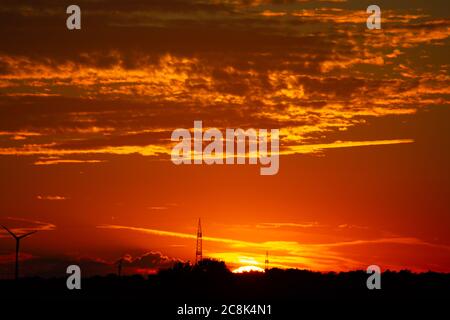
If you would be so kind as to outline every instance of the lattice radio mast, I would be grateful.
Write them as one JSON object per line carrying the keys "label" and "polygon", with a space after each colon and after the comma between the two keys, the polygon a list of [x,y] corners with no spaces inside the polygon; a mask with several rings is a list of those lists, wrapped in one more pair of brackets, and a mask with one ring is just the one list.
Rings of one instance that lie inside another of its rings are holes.
{"label": "lattice radio mast", "polygon": [[202,236],[201,221],[199,217],[198,223],[197,236],[196,247],[196,251],[195,264],[199,263],[202,259]]}

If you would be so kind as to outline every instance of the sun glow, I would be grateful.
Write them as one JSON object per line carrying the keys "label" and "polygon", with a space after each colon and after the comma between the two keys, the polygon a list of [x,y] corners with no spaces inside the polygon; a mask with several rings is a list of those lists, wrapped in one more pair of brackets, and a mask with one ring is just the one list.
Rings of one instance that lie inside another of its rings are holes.
{"label": "sun glow", "polygon": [[238,268],[233,270],[232,272],[235,273],[254,272],[265,272],[264,269],[261,268],[256,266],[242,266]]}

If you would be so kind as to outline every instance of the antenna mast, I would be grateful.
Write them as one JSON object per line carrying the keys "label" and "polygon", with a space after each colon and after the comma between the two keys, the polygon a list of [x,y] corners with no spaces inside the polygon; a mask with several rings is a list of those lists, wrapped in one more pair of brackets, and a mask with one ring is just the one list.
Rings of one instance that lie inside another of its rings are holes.
{"label": "antenna mast", "polygon": [[118,267],[118,277],[121,277],[122,273],[122,268],[123,260],[125,259],[121,258],[120,258],[117,263]]}
{"label": "antenna mast", "polygon": [[202,260],[202,236],[201,221],[199,217],[198,223],[197,236],[196,245],[196,249],[195,264],[196,264]]}
{"label": "antenna mast", "polygon": [[266,251],[265,267],[265,271],[268,271],[269,269],[269,253],[270,252]]}

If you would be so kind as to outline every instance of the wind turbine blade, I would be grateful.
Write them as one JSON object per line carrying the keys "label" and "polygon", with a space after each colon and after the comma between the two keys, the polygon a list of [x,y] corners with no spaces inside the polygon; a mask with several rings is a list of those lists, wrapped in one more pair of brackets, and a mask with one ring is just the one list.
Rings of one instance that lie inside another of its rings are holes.
{"label": "wind turbine blade", "polygon": [[21,239],[26,237],[37,232],[38,231],[34,231],[27,233],[20,236],[17,238]]}
{"label": "wind turbine blade", "polygon": [[11,235],[16,239],[18,238],[14,233],[5,226],[3,225],[0,226],[2,227]]}

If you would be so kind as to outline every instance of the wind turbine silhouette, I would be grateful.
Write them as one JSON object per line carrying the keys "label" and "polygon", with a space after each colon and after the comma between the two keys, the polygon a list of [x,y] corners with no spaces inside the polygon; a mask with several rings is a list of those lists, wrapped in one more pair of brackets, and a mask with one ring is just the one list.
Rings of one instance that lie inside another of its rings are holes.
{"label": "wind turbine silhouette", "polygon": [[19,256],[20,240],[28,236],[37,232],[37,231],[28,232],[28,233],[18,236],[15,234],[5,226],[1,225],[0,226],[3,227],[16,241],[16,251],[15,270],[15,280],[17,280],[19,276]]}

